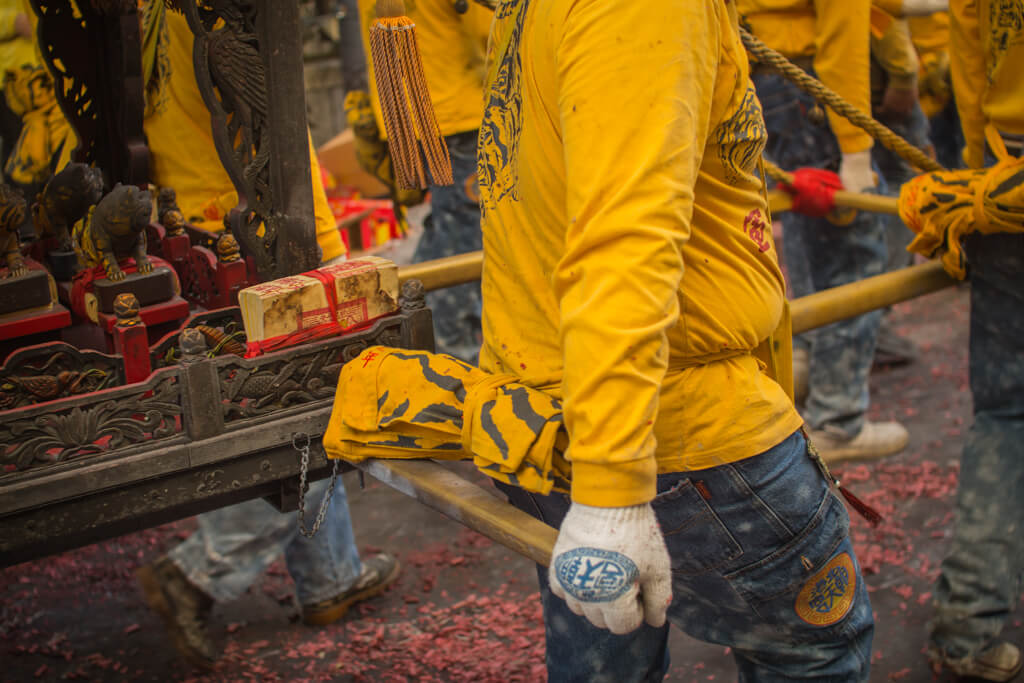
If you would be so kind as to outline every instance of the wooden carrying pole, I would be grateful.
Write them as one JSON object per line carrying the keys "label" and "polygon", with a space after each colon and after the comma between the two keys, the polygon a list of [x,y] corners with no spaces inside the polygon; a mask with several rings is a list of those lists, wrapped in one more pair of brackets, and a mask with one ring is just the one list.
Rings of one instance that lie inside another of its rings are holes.
{"label": "wooden carrying pole", "polygon": [[[507,503],[493,489],[488,490],[467,481],[455,472],[433,461],[391,460],[368,460],[356,466],[387,484],[478,532],[543,565],[549,562],[557,531]],[[792,301],[791,310],[794,333],[802,332],[942,289],[956,283],[942,268],[940,263],[932,261],[827,290]],[[403,268],[400,272],[402,278],[423,277],[428,289],[471,281],[479,277],[480,256],[479,252]]]}

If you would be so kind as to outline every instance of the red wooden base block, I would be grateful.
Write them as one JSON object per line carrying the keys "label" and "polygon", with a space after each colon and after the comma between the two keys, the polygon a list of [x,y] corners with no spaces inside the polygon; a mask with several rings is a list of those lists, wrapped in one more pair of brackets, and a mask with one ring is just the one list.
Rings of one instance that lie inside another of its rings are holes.
{"label": "red wooden base block", "polygon": [[112,331],[114,353],[123,356],[126,383],[131,383],[143,381],[150,375],[151,370],[147,329],[144,324],[129,326],[115,325]]}
{"label": "red wooden base block", "polygon": [[[140,316],[146,327],[153,327],[164,323],[187,318],[189,314],[189,304],[178,295],[169,300],[143,307],[140,311]],[[112,334],[117,321],[116,315],[99,312],[98,317],[99,326],[108,334]]]}
{"label": "red wooden base block", "polygon": [[184,279],[184,270],[191,245],[190,241],[187,235],[182,235],[166,237],[161,240],[162,250],[162,257],[170,263],[178,274],[179,278]]}
{"label": "red wooden base block", "polygon": [[51,305],[33,310],[22,311],[0,316],[0,340],[6,340],[55,330],[69,326],[71,322],[71,316],[69,310],[60,304],[55,303]]}
{"label": "red wooden base block", "polygon": [[242,259],[227,263],[218,263],[215,275],[217,296],[211,297],[209,308],[218,308],[238,305],[238,292],[249,285],[246,263]]}

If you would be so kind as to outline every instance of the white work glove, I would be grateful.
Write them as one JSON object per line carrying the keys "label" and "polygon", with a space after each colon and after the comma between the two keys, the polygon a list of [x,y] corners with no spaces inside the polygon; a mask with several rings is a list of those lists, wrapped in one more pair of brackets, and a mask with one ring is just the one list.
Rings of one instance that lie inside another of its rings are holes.
{"label": "white work glove", "polygon": [[844,190],[851,192],[862,192],[875,187],[877,183],[875,176],[872,170],[870,149],[865,151],[846,154],[842,154],[839,174]]}
{"label": "white work glove", "polygon": [[560,528],[552,554],[553,560],[549,569],[549,581],[552,592],[564,600],[574,613],[585,617],[596,626],[618,634],[625,634],[636,629],[645,621],[653,627],[663,626],[671,599],[671,575],[669,555],[654,513],[649,504],[604,509],[573,502]]}
{"label": "white work glove", "polygon": [[949,7],[949,0],[903,0],[902,5],[902,16],[917,16],[928,15],[942,11],[947,11]]}

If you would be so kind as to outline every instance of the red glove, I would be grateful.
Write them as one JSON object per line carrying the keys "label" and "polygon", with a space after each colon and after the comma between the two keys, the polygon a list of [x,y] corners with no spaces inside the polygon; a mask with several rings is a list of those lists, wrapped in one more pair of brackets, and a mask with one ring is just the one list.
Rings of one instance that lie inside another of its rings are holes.
{"label": "red glove", "polygon": [[780,183],[779,186],[793,197],[792,210],[814,217],[824,217],[835,208],[834,199],[835,191],[843,189],[840,177],[834,172],[817,168],[798,168],[793,173],[793,183]]}

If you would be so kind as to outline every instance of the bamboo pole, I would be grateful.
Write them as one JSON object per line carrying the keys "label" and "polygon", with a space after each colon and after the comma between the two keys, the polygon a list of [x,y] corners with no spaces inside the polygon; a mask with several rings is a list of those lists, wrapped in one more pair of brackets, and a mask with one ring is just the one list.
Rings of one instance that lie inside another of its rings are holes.
{"label": "bamboo pole", "polygon": [[400,267],[399,272],[400,283],[410,279],[417,279],[421,281],[427,291],[448,287],[479,280],[482,274],[483,251],[477,251]]}
{"label": "bamboo pole", "polygon": [[[955,284],[956,280],[945,273],[938,261],[927,263],[876,276],[797,299],[792,302],[793,330],[795,334],[826,325],[935,291]],[[399,273],[401,281],[416,278],[422,280],[427,291],[479,280],[482,264],[482,251],[467,254],[401,267]]]}
{"label": "bamboo pole", "polygon": [[[482,251],[468,253],[401,267],[399,271],[400,283],[410,279],[419,279],[428,291],[479,280],[482,273]],[[890,214],[897,214],[898,199],[879,195],[855,193],[841,191],[836,193],[836,205],[844,207]],[[784,192],[774,191],[769,193],[770,210],[775,214],[787,211],[792,207],[791,197]],[[839,225],[835,229],[843,229]]]}
{"label": "bamboo pole", "polygon": [[[843,191],[836,191],[834,198],[836,207],[843,208],[848,208],[892,215],[898,215],[898,198],[868,193],[859,193]],[[792,206],[792,197],[787,193],[775,190],[768,193],[769,206],[773,215],[791,210]]]}
{"label": "bamboo pole", "polygon": [[957,281],[946,273],[938,260],[905,268],[826,290],[793,300],[791,304],[793,334],[807,331],[933,292],[954,285]]}
{"label": "bamboo pole", "polygon": [[436,462],[425,460],[386,460],[370,459],[354,465],[388,485],[516,552],[542,565],[548,565],[557,535],[557,530],[514,507],[494,492],[480,487]]}

